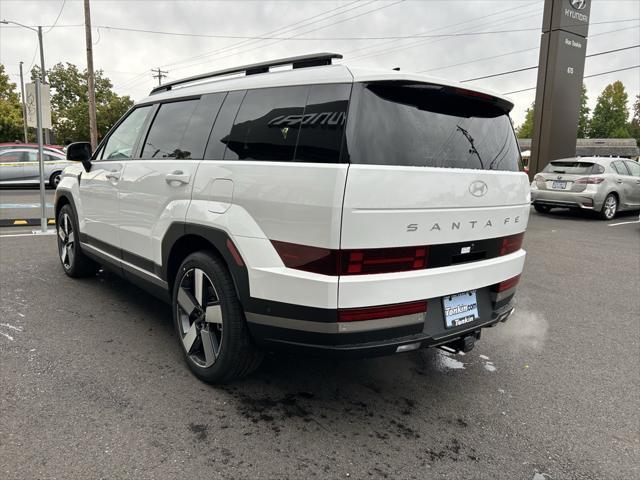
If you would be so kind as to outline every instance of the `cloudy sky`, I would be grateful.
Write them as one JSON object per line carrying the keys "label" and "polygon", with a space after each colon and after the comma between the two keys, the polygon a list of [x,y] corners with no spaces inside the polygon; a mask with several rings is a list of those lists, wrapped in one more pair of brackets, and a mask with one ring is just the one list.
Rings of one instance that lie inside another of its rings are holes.
{"label": "cloudy sky", "polygon": [[[168,72],[168,80],[237,65],[317,51],[343,52],[347,64],[422,72],[449,79],[462,80],[537,65],[543,0],[228,0],[137,0],[91,0],[95,68],[104,70],[119,94],[129,95],[135,100],[143,98],[157,82],[149,69],[159,67]],[[27,24],[44,26],[45,64],[50,66],[58,62],[70,62],[85,68],[86,62],[82,0],[0,0],[0,18]],[[593,0],[587,55],[640,44],[640,0]],[[39,61],[36,34],[25,29],[2,26],[0,30],[0,59],[14,81],[18,81],[19,62],[23,61],[26,68]],[[586,59],[586,75],[640,64],[640,48]],[[640,71],[634,70],[585,79],[592,108],[601,89],[614,80],[623,80],[631,99],[640,91]],[[504,93],[536,86],[535,69],[469,83]],[[533,101],[535,92],[531,90],[511,95],[516,105],[513,115],[516,124],[521,122],[526,108]],[[387,37],[497,31],[482,35],[421,38],[352,40],[348,37]]]}

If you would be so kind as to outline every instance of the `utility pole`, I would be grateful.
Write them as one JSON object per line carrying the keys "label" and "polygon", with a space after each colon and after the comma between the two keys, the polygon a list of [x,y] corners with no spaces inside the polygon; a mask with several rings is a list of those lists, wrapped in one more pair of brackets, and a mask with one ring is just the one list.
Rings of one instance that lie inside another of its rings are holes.
{"label": "utility pole", "polygon": [[97,147],[98,140],[97,129],[96,109],[95,98],[95,82],[93,60],[92,38],[91,25],[90,4],[90,0],[84,0],[85,30],[87,61],[88,104],[89,108],[90,141],[93,152]]}
{"label": "utility pole", "polygon": [[157,78],[158,80],[158,84],[160,87],[162,78],[166,78],[167,76],[168,71],[162,71],[159,67],[156,69],[152,69],[151,71],[156,73],[156,75],[153,75],[153,78]]}
{"label": "utility pole", "polygon": [[26,107],[25,92],[24,88],[23,71],[23,63],[21,60],[19,63],[20,76],[22,108],[23,116],[24,141],[24,143],[28,143],[28,132],[27,128]]}

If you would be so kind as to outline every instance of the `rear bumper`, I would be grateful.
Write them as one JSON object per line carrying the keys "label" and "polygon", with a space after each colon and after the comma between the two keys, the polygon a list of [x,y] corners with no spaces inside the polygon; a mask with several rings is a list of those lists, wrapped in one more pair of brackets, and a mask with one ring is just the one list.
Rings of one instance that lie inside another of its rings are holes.
{"label": "rear bumper", "polygon": [[263,348],[270,350],[286,350],[312,355],[329,356],[343,358],[357,358],[386,355],[423,348],[449,344],[470,335],[479,338],[481,329],[493,326],[508,319],[514,310],[512,300],[516,289],[498,294],[492,293],[488,287],[476,291],[480,318],[471,323],[449,329],[445,329],[441,298],[427,299],[427,313],[371,321],[340,323],[335,321],[338,314],[334,312],[326,322],[291,319],[269,315],[246,312],[247,322],[253,338]]}
{"label": "rear bumper", "polygon": [[602,207],[603,198],[601,198],[597,191],[589,191],[588,189],[582,192],[571,192],[547,190],[533,189],[531,191],[533,205],[567,208],[576,208],[599,211]]}

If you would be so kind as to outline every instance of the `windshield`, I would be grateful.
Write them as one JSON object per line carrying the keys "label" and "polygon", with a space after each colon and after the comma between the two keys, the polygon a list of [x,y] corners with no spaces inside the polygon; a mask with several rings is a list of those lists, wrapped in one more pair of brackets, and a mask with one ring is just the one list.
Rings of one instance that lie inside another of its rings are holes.
{"label": "windshield", "polygon": [[546,166],[543,170],[543,172],[548,173],[572,174],[581,175],[592,174],[594,163],[589,162],[567,161],[553,161]]}
{"label": "windshield", "polygon": [[519,150],[511,122],[503,107],[491,102],[491,98],[480,94],[476,97],[448,92],[443,87],[425,84],[402,85],[386,83],[375,83],[362,86],[353,117],[348,122],[353,122],[348,130],[348,149],[351,163],[368,164],[518,171],[520,160]]}

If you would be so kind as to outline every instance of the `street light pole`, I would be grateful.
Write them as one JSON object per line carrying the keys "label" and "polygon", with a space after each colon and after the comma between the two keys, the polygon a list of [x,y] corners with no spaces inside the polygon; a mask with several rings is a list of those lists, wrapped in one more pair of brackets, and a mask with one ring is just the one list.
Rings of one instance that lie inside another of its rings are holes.
{"label": "street light pole", "polygon": [[41,212],[41,233],[47,233],[47,222],[45,204],[44,165],[43,142],[42,115],[42,107],[41,82],[39,78],[36,78],[35,85],[37,129],[38,147],[39,172],[40,174],[40,190]]}
{"label": "street light pole", "polygon": [[23,63],[21,60],[19,63],[20,74],[21,92],[22,107],[23,119],[24,139],[24,143],[28,143],[28,131],[27,127],[26,108],[26,103],[24,86],[23,73]]}

